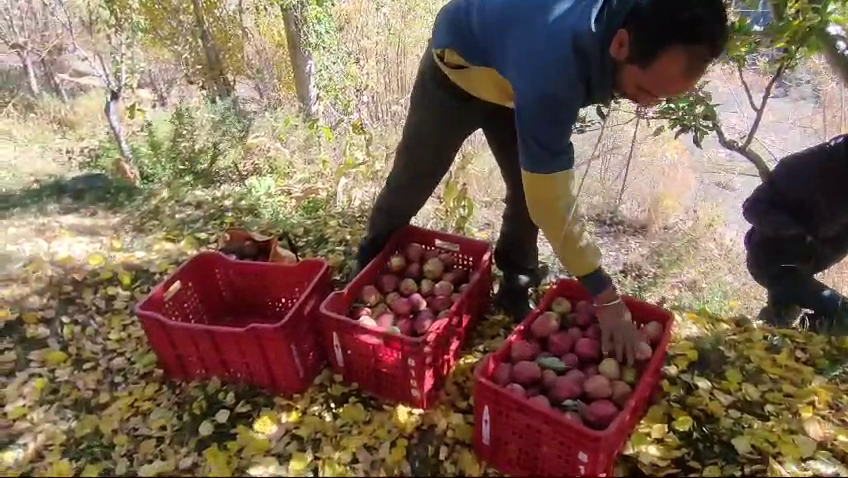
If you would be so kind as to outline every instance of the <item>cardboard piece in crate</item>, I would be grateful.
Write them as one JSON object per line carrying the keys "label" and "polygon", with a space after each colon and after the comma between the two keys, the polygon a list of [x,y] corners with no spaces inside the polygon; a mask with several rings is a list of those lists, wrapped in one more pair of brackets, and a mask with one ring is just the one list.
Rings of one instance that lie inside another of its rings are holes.
{"label": "cardboard piece in crate", "polygon": [[[228,256],[240,260],[267,262],[286,264],[294,264],[300,260],[297,253],[297,249],[290,235],[286,233],[275,235],[268,235],[239,228],[228,228],[219,237],[218,250]],[[289,248],[283,247],[281,240],[286,240]]]}

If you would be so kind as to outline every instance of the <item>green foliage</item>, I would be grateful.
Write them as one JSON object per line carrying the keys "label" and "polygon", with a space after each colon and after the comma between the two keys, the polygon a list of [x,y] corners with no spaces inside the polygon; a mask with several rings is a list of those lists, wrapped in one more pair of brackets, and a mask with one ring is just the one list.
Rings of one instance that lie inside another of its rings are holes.
{"label": "green foliage", "polygon": [[[88,61],[99,72],[107,87],[117,91],[135,88],[142,68],[140,46],[143,34],[147,26],[141,14],[141,6],[137,0],[85,0],[84,11],[78,15],[91,43],[96,45],[105,38],[107,47],[106,51],[96,51],[96,58],[88,57]],[[71,25],[75,20],[68,12],[67,25]]]}
{"label": "green foliage", "polygon": [[718,119],[716,109],[716,105],[711,102],[713,96],[706,90],[707,82],[702,82],[688,95],[669,99],[661,104],[656,110],[658,116],[668,121],[668,125],[660,125],[653,132],[654,137],[662,134],[667,128],[675,132],[675,139],[684,134],[691,134],[693,143],[700,148],[705,137],[715,131]]}
{"label": "green foliage", "polygon": [[437,213],[440,223],[439,228],[458,234],[469,234],[469,224],[473,217],[475,206],[474,200],[470,195],[466,184],[463,180],[464,174],[474,157],[469,154],[462,154],[454,170],[448,174],[445,180],[439,208]]}
{"label": "green foliage", "polygon": [[175,0],[140,0],[140,15],[146,20],[145,41],[149,47],[165,49],[182,65],[186,77],[191,80],[199,78],[208,81],[214,81],[214,75],[235,76],[245,72],[244,48],[245,41],[237,7],[231,7],[219,0],[203,0],[199,2],[202,18],[212,46],[219,57],[224,72],[211,71],[215,65],[209,65],[201,38],[200,27],[191,2]]}
{"label": "green foliage", "polygon": [[[237,114],[231,102],[222,101],[213,104],[209,103],[200,108],[187,104],[178,105],[167,120],[145,120],[141,133],[130,142],[143,184],[154,185],[176,183],[202,185],[222,184],[245,179],[247,174],[254,171],[244,171],[242,161],[245,155],[245,148],[251,124]],[[108,170],[112,159],[119,154],[113,141],[104,141],[94,154],[88,166],[98,170]]]}

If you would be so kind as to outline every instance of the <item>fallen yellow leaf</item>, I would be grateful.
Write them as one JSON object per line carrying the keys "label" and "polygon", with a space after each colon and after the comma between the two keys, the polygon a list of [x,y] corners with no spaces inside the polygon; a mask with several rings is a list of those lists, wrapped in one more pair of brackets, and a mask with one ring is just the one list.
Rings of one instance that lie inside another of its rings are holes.
{"label": "fallen yellow leaf", "polygon": [[750,438],[743,435],[734,437],[731,441],[731,444],[735,447],[736,451],[741,455],[746,455],[751,454],[752,450]]}
{"label": "fallen yellow leaf", "polygon": [[347,403],[342,409],[339,414],[340,418],[349,422],[356,423],[361,422],[366,420],[368,415],[361,403]]}
{"label": "fallen yellow leaf", "polygon": [[802,458],[807,458],[811,457],[815,453],[817,445],[815,441],[810,438],[806,436],[800,435],[794,435],[793,440],[797,446],[800,452]]}
{"label": "fallen yellow leaf", "polygon": [[469,450],[463,447],[459,455],[457,463],[464,476],[482,476],[482,470],[479,462],[474,454]]}
{"label": "fallen yellow leaf", "polygon": [[226,409],[221,409],[216,413],[215,418],[215,419],[218,423],[223,424],[227,422],[229,418],[230,414],[230,411]]}
{"label": "fallen yellow leaf", "polygon": [[723,476],[722,472],[720,467],[716,465],[711,465],[704,468],[702,472],[701,476],[706,477],[718,477]]}
{"label": "fallen yellow leaf", "polygon": [[725,376],[730,383],[736,384],[740,384],[743,379],[743,375],[739,370],[735,368],[731,368],[725,372]]}
{"label": "fallen yellow leaf", "polygon": [[199,427],[198,430],[201,436],[206,436],[211,435],[214,431],[214,425],[208,420],[204,420]]}
{"label": "fallen yellow leaf", "polygon": [[68,354],[60,350],[50,350],[45,356],[45,361],[47,365],[54,366],[58,365],[64,362],[69,358]]}
{"label": "fallen yellow leaf", "polygon": [[80,472],[80,477],[87,477],[89,478],[94,477],[98,477],[104,468],[104,465],[100,464],[87,464],[83,469],[81,473]]}
{"label": "fallen yellow leaf", "polygon": [[687,415],[683,415],[674,420],[672,427],[679,431],[686,431],[690,429],[694,424],[693,419]]}
{"label": "fallen yellow leaf", "polygon": [[292,456],[289,462],[288,470],[290,475],[301,476],[303,473],[309,466],[312,460],[311,454],[308,454],[300,452],[295,452]]}
{"label": "fallen yellow leaf", "polygon": [[96,268],[101,266],[106,263],[106,259],[103,255],[98,253],[94,253],[88,257],[88,263],[92,268]]}

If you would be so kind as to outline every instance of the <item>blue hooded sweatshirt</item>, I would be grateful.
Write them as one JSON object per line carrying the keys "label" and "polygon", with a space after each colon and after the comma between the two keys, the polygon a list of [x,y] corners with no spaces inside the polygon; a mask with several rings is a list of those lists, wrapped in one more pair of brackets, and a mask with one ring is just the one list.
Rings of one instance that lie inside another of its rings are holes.
{"label": "blue hooded sweatshirt", "polygon": [[636,0],[451,0],[437,14],[431,42],[436,62],[453,82],[469,93],[483,100],[514,108],[523,183],[530,216],[546,237],[566,269],[575,276],[595,295],[611,285],[611,280],[601,267],[601,253],[586,231],[577,206],[574,175],[574,150],[571,140],[571,131],[581,108],[593,104],[608,102],[613,96],[614,64],[609,52],[612,39]]}

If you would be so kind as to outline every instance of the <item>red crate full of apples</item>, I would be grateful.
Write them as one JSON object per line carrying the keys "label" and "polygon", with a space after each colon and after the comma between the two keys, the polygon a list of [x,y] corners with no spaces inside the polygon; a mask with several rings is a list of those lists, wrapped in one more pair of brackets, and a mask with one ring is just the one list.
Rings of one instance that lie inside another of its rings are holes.
{"label": "red crate full of apples", "polygon": [[643,341],[637,349],[637,359],[633,366],[620,365],[613,357],[603,357],[600,343],[601,331],[587,292],[576,280],[561,280],[546,293],[541,304],[516,329],[500,349],[486,358],[476,373],[474,389],[475,424],[475,450],[480,459],[501,472],[514,476],[611,476],[615,460],[638,422],[646,411],[653,393],[658,385],[673,325],[673,314],[659,307],[628,297],[623,298],[640,328]]}
{"label": "red crate full of apples", "polygon": [[485,312],[490,299],[492,250],[489,243],[445,233],[409,226],[394,235],[386,248],[343,289],[330,295],[321,306],[326,347],[334,370],[350,383],[357,383],[360,388],[386,400],[427,409],[435,402],[446,377],[454,367],[461,347],[476,317]]}

